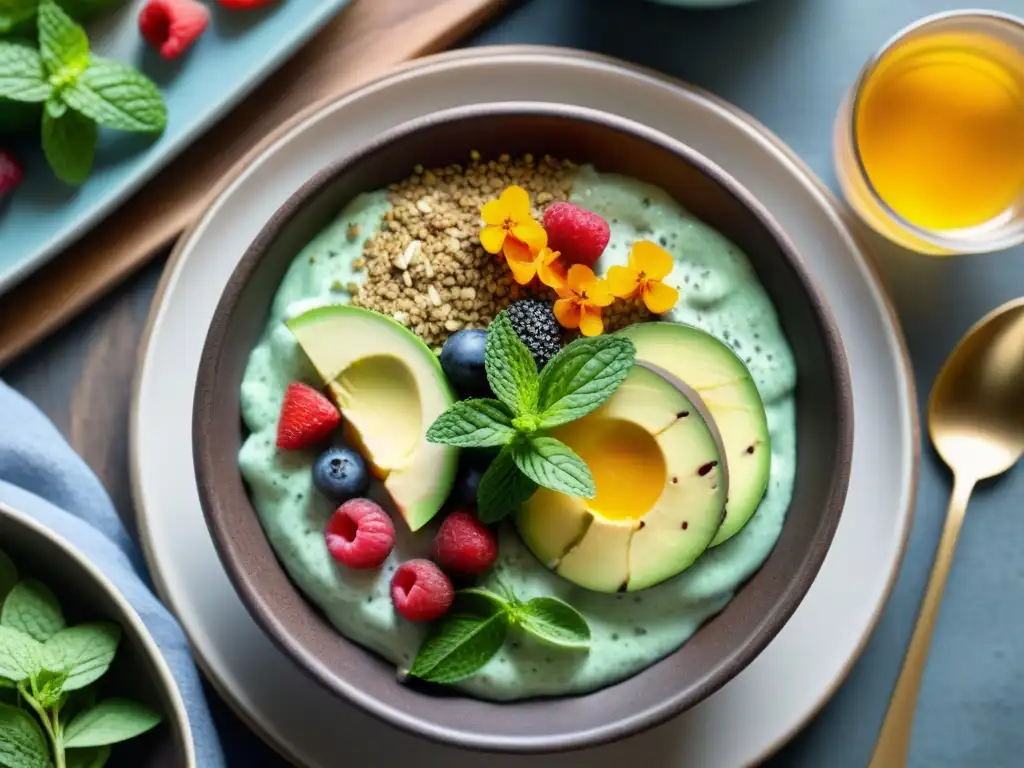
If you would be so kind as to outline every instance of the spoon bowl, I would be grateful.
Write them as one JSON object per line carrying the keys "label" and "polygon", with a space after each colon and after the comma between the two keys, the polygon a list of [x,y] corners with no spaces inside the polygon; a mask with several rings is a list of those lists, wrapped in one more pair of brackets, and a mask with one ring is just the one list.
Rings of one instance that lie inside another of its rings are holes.
{"label": "spoon bowl", "polygon": [[928,428],[933,443],[944,461],[958,474],[979,480],[1005,472],[1024,454],[1024,299],[1019,299],[996,309],[973,326],[949,356],[934,385],[928,406]]}

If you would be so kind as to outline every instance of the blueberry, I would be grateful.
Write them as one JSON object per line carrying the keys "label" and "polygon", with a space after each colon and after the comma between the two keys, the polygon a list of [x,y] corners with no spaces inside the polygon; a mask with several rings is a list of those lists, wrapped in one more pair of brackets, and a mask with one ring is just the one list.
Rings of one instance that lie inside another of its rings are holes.
{"label": "blueberry", "polygon": [[453,506],[460,508],[468,507],[474,509],[476,508],[477,491],[482,477],[487,468],[471,463],[463,463],[458,472],[450,499]]}
{"label": "blueberry", "polygon": [[313,483],[318,490],[333,501],[340,503],[352,498],[363,496],[369,488],[370,476],[366,463],[358,453],[346,447],[325,450],[317,459],[313,467]]}
{"label": "blueberry", "polygon": [[487,381],[484,363],[484,356],[487,334],[486,329],[465,329],[452,334],[444,344],[440,356],[440,362],[443,370],[449,381],[461,397],[492,397]]}

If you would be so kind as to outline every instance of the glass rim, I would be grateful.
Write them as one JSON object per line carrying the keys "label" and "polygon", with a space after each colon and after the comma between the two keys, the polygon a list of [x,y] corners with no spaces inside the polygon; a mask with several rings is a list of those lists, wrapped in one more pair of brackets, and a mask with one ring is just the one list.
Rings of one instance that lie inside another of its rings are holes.
{"label": "glass rim", "polygon": [[[901,28],[880,45],[861,68],[850,90],[850,108],[846,129],[855,166],[871,198],[884,212],[909,233],[930,245],[957,253],[972,252],[971,243],[983,244],[986,250],[996,250],[1017,245],[1024,241],[1024,226],[995,237],[982,235],[991,226],[991,221],[968,228],[953,230],[933,230],[916,225],[892,208],[877,191],[866,170],[857,140],[857,121],[864,87],[887,53],[898,43],[912,34],[932,25],[952,20],[978,19],[1012,26],[1024,35],[1024,18],[1000,11],[976,8],[940,12],[923,17]],[[962,235],[951,237],[943,232],[958,232]]]}

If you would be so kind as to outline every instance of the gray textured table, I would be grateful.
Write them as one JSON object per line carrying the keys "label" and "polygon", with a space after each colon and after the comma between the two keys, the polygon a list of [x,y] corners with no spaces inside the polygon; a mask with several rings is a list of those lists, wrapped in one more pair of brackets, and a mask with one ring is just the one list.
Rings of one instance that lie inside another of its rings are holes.
{"label": "gray textured table", "polygon": [[[959,7],[949,0],[763,0],[735,9],[697,12],[661,7],[638,0],[535,0],[519,3],[468,44],[535,43],[571,46],[621,57],[674,75],[719,94],[760,119],[802,156],[829,186],[836,187],[831,165],[831,124],[840,99],[862,63],[889,34],[920,16]],[[1024,586],[1024,470],[979,491],[962,535],[920,702],[913,768],[952,766],[988,768],[1024,765],[1024,614],[1021,596]],[[134,350],[160,269],[157,264],[4,372],[4,376],[46,410],[101,475],[124,515],[130,514],[125,439]],[[910,631],[939,534],[949,486],[947,472],[925,444],[915,523],[902,573],[880,625],[848,681],[813,724],[769,764],[773,766],[860,767],[866,764]],[[918,257],[878,243],[876,257],[904,325],[920,392],[926,394],[946,354],[974,321],[994,306],[1024,293],[1024,249],[983,256],[941,260]],[[221,706],[216,709],[231,764],[255,768],[282,764]],[[1024,0],[989,0],[989,8],[1024,13]]]}

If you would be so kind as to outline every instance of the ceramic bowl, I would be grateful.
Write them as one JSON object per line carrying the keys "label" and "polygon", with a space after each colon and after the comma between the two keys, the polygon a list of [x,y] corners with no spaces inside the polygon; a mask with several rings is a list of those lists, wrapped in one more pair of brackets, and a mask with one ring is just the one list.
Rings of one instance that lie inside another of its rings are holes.
{"label": "ceramic bowl", "polygon": [[[664,721],[708,696],[749,664],[786,623],[816,576],[840,519],[849,476],[852,442],[852,408],[849,377],[841,341],[823,298],[788,239],[755,199],[708,159],[673,139],[628,120],[587,109],[551,104],[482,104],[424,116],[382,135],[371,144],[333,162],[296,192],[280,209],[246,251],[225,288],[211,324],[201,360],[195,394],[193,436],[199,495],[220,557],[245,605],[270,637],[305,670],[329,690],[389,722],[423,736],[469,748],[521,752],[566,750],[611,741]],[[463,161],[472,148],[487,156],[533,153],[593,163],[599,170],[624,173],[662,187],[695,215],[723,233],[747,253],[776,307],[795,356],[799,373],[797,443],[799,465],[794,496],[781,537],[766,563],[725,608],[676,652],[628,680],[588,695],[497,704],[456,695],[438,695],[397,683],[394,667],[342,637],[299,592],[275,557],[249,499],[236,462],[245,434],[240,418],[239,387],[248,356],[264,328],[271,300],[292,258],[356,195],[404,178],[416,164],[432,167]]]}
{"label": "ceramic bowl", "polygon": [[122,637],[112,667],[98,682],[98,692],[102,698],[121,696],[142,702],[164,715],[164,722],[138,738],[115,745],[108,766],[112,768],[198,768],[186,709],[175,681],[156,643],[134,609],[112,583],[73,545],[26,514],[0,503],[0,547],[17,564],[20,578],[35,577],[54,590],[69,625],[87,621],[111,621],[122,627]]}

